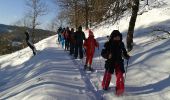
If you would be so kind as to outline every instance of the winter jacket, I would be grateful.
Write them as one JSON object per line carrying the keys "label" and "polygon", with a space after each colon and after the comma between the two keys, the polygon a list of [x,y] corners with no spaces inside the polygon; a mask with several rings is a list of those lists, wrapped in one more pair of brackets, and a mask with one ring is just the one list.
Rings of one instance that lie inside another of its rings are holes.
{"label": "winter jacket", "polygon": [[75,44],[75,32],[72,32],[71,30],[70,35],[70,43]]}
{"label": "winter jacket", "polygon": [[85,40],[84,45],[85,49],[86,47],[86,54],[93,54],[95,50],[95,47],[98,47],[99,45],[97,41],[96,40],[95,38],[94,40],[94,36],[90,36]]}
{"label": "winter jacket", "polygon": [[80,44],[79,45],[83,44],[83,40],[85,40],[85,35],[83,31],[76,31],[75,34],[75,40],[76,44]]}
{"label": "winter jacket", "polygon": [[64,36],[65,40],[69,40],[70,38],[71,31],[69,30],[67,30],[64,32]]}
{"label": "winter jacket", "polygon": [[122,57],[122,56],[126,58],[127,60],[129,57],[129,55],[128,55],[123,42],[119,42],[115,41],[117,42],[106,42],[104,46],[107,51],[110,52],[111,56],[111,58],[106,60],[105,65],[106,70],[107,70],[112,73],[114,73],[114,64],[116,63],[120,64],[121,68],[121,70],[124,74],[125,70],[124,72],[124,61]]}

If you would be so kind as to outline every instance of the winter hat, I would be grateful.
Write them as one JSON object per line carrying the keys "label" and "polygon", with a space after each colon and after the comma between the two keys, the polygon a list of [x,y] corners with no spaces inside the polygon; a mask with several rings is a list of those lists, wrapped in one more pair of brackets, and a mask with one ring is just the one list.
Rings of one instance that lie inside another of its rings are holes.
{"label": "winter hat", "polygon": [[62,30],[62,27],[59,27],[59,30]]}
{"label": "winter hat", "polygon": [[74,32],[74,28],[71,28],[71,31]]}
{"label": "winter hat", "polygon": [[121,36],[120,37],[122,41],[122,34],[118,31],[120,30],[113,30],[110,36],[110,40],[111,39],[117,36]]}
{"label": "winter hat", "polygon": [[94,36],[93,32],[90,30],[89,31],[89,36]]}
{"label": "winter hat", "polygon": [[79,26],[78,29],[80,31],[82,31],[82,26]]}

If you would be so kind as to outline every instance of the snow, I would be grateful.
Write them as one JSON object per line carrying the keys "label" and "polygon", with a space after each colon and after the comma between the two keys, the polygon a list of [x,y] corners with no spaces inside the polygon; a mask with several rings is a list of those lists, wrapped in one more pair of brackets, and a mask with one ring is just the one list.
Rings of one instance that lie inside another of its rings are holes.
{"label": "snow", "polygon": [[22,44],[21,42],[14,42],[16,41],[12,42],[12,46],[15,46],[16,47]]}
{"label": "snow", "polygon": [[[116,97],[114,93],[115,91],[115,77],[116,76],[112,75],[112,80],[110,86],[114,88],[108,91],[103,91],[101,87],[101,82],[103,77],[104,71],[104,66],[105,60],[100,55],[101,50],[104,44],[107,39],[106,36],[110,34],[113,29],[119,29],[122,33],[124,37],[124,42],[128,27],[127,28],[130,17],[126,16],[123,18],[115,25],[106,24],[97,28],[93,29],[95,36],[100,44],[100,50],[96,49],[93,61],[93,68],[97,70],[96,72],[92,73],[83,71],[83,66],[85,61],[85,57],[83,60],[73,60],[67,51],[64,51],[58,43],[56,43],[57,37],[53,36],[43,40],[36,44],[35,45],[39,53],[35,56],[32,55],[32,52],[29,47],[11,54],[0,56],[0,99],[5,100],[72,100],[114,100],[152,100],[150,99],[159,100],[170,100],[170,70],[169,66],[170,64],[169,60],[170,56],[170,41],[169,36],[166,32],[160,31],[154,31],[160,28],[169,32],[170,30],[170,6],[169,8],[170,2],[169,0],[159,0],[162,5],[158,7],[154,6],[159,3],[155,0],[149,0],[152,5],[145,12],[138,16],[136,25],[135,29],[134,40],[134,49],[129,53],[131,57],[127,71],[125,82],[125,94],[121,97]],[[168,38],[163,40],[162,36]],[[88,36],[87,31],[85,31],[87,37]],[[125,61],[125,68],[126,66],[126,59]]]}
{"label": "snow", "polygon": [[[25,59],[28,55],[22,56],[19,58],[13,58],[13,61],[8,61],[13,63],[2,65],[1,72],[1,81],[0,83],[4,83],[5,84],[1,85],[0,91],[2,91],[0,94],[1,99],[18,100],[48,100],[68,100],[69,98],[82,100],[86,100],[91,97],[89,97],[84,93],[85,89],[85,85],[81,78],[81,76],[79,70],[74,64],[72,60],[70,58],[62,49],[58,48],[56,48],[57,46],[55,41],[57,37],[53,37],[46,40],[44,40],[44,44],[47,43],[46,48],[41,51],[39,51],[38,55],[34,57],[31,57],[31,59],[25,61],[24,63],[20,64],[13,65],[14,62],[16,62],[20,59]],[[19,52],[23,52],[25,51],[21,51]]]}

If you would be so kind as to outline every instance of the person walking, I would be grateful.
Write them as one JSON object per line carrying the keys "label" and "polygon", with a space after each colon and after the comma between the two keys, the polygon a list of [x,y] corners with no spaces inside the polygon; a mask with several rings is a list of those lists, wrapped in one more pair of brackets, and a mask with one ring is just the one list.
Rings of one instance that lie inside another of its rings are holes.
{"label": "person walking", "polygon": [[85,70],[88,69],[91,71],[95,71],[94,70],[91,65],[92,65],[92,61],[95,50],[95,47],[99,47],[99,45],[95,38],[94,39],[94,35],[92,31],[90,29],[89,32],[89,37],[85,40],[84,45],[84,46],[86,53],[86,61],[84,67]]}
{"label": "person walking", "polygon": [[79,54],[79,58],[82,59],[83,57],[83,40],[87,39],[85,37],[84,31],[83,33],[82,28],[80,25],[77,32],[76,30],[75,37],[75,50],[74,57],[76,60]]}
{"label": "person walking", "polygon": [[[111,80],[111,76],[115,71],[116,79],[116,95],[118,95],[118,96],[123,94],[124,90],[124,80],[123,73],[125,72],[124,67],[124,62],[123,58],[124,57],[125,59],[129,59],[131,57],[128,55],[123,42],[122,41],[122,35],[118,30],[114,30],[111,34],[108,42],[106,42],[104,46],[105,48],[105,52],[103,52],[101,53],[102,57],[106,58],[107,60],[105,62],[105,71],[102,83],[102,86],[104,90],[107,90],[109,86]],[[123,56],[122,58],[122,54]]]}
{"label": "person walking", "polygon": [[71,28],[70,37],[70,55],[74,54],[75,50],[75,35],[74,28]]}
{"label": "person walking", "polygon": [[58,31],[57,29],[58,41],[59,45],[61,42],[61,38],[62,32],[61,34],[62,28],[63,27],[59,27]]}
{"label": "person walking", "polygon": [[68,26],[66,29],[66,31],[65,29],[63,36],[64,34],[65,44],[65,50],[68,51],[70,47],[70,33],[71,35],[70,31],[71,32]]}

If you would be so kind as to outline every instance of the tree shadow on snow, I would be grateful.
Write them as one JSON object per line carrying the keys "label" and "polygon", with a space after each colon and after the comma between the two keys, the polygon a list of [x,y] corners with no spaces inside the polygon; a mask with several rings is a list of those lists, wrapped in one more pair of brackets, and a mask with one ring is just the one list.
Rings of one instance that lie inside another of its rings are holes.
{"label": "tree shadow on snow", "polygon": [[[62,74],[66,76],[76,76],[78,72],[77,69],[78,71],[77,67],[70,67],[65,60],[68,60],[69,62],[69,58],[64,58],[63,51],[64,50],[59,50],[55,48],[49,48],[42,51],[41,54],[39,54],[34,57],[33,57],[26,62],[20,65],[16,66],[8,66],[2,69],[1,70],[1,74],[0,72],[1,79],[0,83],[3,83],[3,87],[2,85],[0,88],[1,93],[5,93],[6,95],[5,91],[8,91],[14,88],[14,89],[23,85],[23,83],[29,83],[30,79],[31,80],[39,81],[37,80],[43,76],[43,75],[48,77],[52,72],[55,73],[56,77],[60,77],[62,79],[60,80],[54,80],[54,82],[50,82],[36,83],[32,83],[28,86],[25,87],[19,91],[14,91],[6,97],[3,97],[3,99],[7,99],[17,95],[20,94],[20,93],[45,84],[54,84],[72,88],[76,88],[76,89],[80,90],[83,88],[80,86],[76,86],[72,83],[76,80],[72,79],[74,80],[70,82],[70,78],[69,78],[67,83],[66,81],[66,84],[62,82],[60,82],[63,78],[59,75]],[[66,56],[68,57],[67,54]],[[64,63],[65,65],[62,64]],[[13,63],[12,61],[11,63]]]}
{"label": "tree shadow on snow", "polygon": [[164,89],[170,86],[169,83],[170,85],[170,74],[168,77],[156,83],[146,85],[146,86],[135,87],[129,86],[126,87],[126,91],[129,93],[137,95],[146,94],[154,93],[159,92]]}
{"label": "tree shadow on snow", "polygon": [[[143,52],[133,55],[130,60],[130,63],[133,63],[131,64],[130,65],[128,68],[133,67],[135,67],[135,65],[146,62],[147,61],[149,61],[147,60],[153,57],[157,57],[155,56],[163,54],[166,52],[170,50],[170,40],[168,40],[164,42],[159,45],[156,46]],[[135,63],[132,62],[134,62],[139,58],[145,54],[149,52],[154,52],[149,54],[144,58],[144,59],[139,61]]]}

